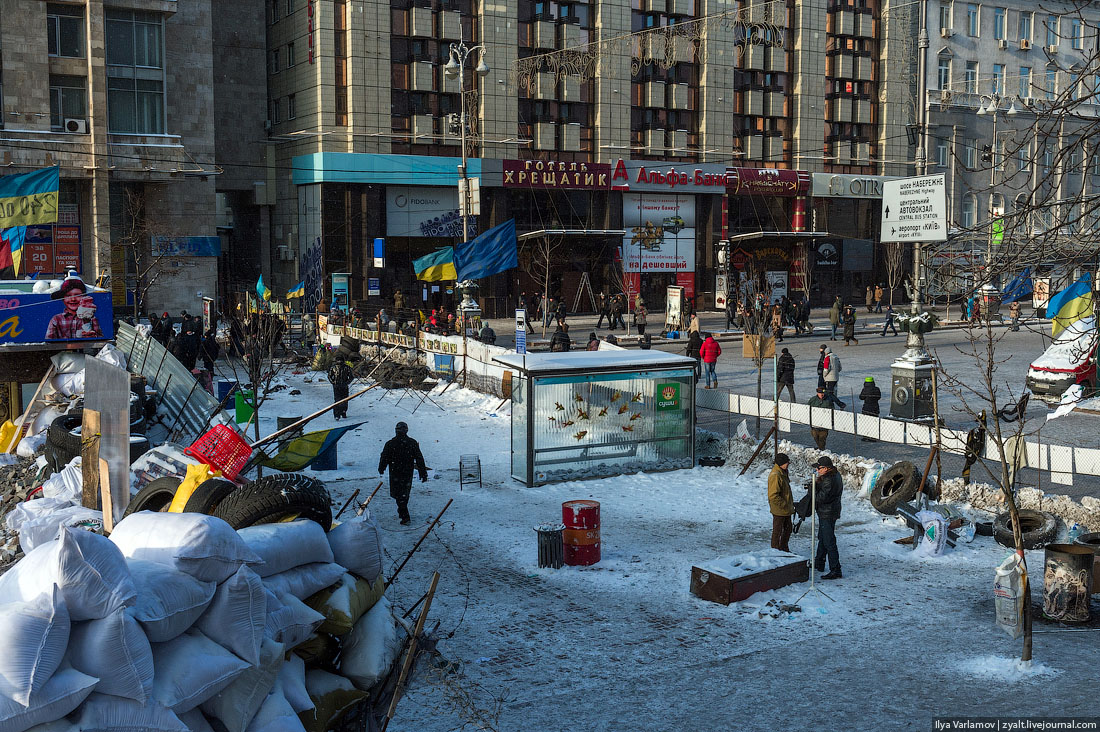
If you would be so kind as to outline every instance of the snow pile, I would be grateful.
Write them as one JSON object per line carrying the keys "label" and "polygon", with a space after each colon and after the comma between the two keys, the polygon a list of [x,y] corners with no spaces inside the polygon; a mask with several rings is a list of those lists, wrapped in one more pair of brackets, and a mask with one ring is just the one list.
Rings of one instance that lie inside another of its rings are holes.
{"label": "snow pile", "polygon": [[718,559],[700,564],[699,568],[728,579],[736,579],[752,574],[778,568],[805,559],[797,555],[772,548],[761,550]]}
{"label": "snow pile", "polygon": [[1051,677],[1058,675],[1061,671],[1044,664],[1034,662],[1026,663],[1017,658],[1012,658],[994,655],[984,655],[979,657],[959,659],[948,667],[965,675],[998,681],[1013,682],[1030,680],[1038,678]]}
{"label": "snow pile", "polygon": [[1031,364],[1032,369],[1047,371],[1072,371],[1086,363],[1096,345],[1097,333],[1095,319],[1090,316],[1072,323],[1055,338],[1045,352]]}

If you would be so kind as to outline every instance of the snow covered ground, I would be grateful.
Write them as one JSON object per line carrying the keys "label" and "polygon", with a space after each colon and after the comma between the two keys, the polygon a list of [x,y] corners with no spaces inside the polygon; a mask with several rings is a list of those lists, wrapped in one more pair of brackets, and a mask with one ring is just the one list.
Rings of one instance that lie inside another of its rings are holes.
{"label": "snow covered ground", "polygon": [[[613,730],[930,729],[936,715],[1100,715],[1095,669],[1100,661],[1100,631],[1050,632],[1057,627],[1036,623],[1034,667],[1022,672],[1014,663],[1021,646],[993,627],[992,573],[1007,551],[982,536],[941,558],[918,558],[892,540],[911,533],[893,519],[885,519],[848,489],[837,531],[845,578],[817,584],[831,599],[813,593],[799,599],[809,585],[792,586],[726,607],[700,600],[688,592],[691,566],[769,546],[766,471],[739,478],[735,467],[705,468],[527,488],[509,478],[509,413],[494,398],[454,388],[425,400],[409,392],[368,393],[351,404],[349,419],[368,423],[342,439],[338,472],[320,472],[338,503],[360,487],[360,502],[378,484],[377,457],[398,419],[408,422],[431,468],[427,484],[415,483],[410,504],[413,526],[399,526],[395,506],[383,487],[370,506],[384,530],[388,557],[395,567],[448,499],[455,499],[439,527],[408,564],[391,590],[396,605],[408,608],[424,593],[433,570],[442,575],[427,627],[438,622],[439,652],[453,664],[451,674],[422,661],[390,729],[428,732],[459,729],[540,730],[571,728]],[[602,506],[603,561],[589,568],[537,569],[535,524],[559,520],[563,500],[593,498]],[[286,378],[302,394],[277,393],[263,409],[262,433],[273,431],[276,417],[306,414],[331,400],[331,390],[320,373]],[[458,487],[459,454],[480,454],[485,485]],[[792,551],[805,556],[810,552],[808,524],[791,540]],[[799,604],[801,611],[772,618],[771,601]],[[791,465],[794,490],[809,476],[808,465]],[[1042,552],[1031,552],[1027,562],[1036,580],[1041,576]]]}

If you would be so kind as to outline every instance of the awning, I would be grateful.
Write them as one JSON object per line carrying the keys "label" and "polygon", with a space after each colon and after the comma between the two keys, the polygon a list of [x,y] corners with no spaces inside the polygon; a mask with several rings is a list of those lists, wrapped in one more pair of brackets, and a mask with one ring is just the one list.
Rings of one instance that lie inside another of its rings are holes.
{"label": "awning", "polygon": [[626,235],[626,231],[621,229],[617,230],[577,229],[544,229],[518,235],[517,239],[521,241],[541,238],[553,236],[574,237],[622,237]]}
{"label": "awning", "polygon": [[758,239],[808,238],[823,238],[833,236],[827,232],[792,232],[770,231],[760,231],[750,233],[731,235],[727,238],[731,243]]}

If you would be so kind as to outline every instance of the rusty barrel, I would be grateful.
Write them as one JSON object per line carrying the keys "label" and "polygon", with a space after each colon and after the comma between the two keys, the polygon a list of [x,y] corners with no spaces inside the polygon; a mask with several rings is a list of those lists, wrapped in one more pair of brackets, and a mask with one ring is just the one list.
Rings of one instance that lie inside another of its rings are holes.
{"label": "rusty barrel", "polygon": [[563,533],[564,555],[565,564],[571,566],[587,566],[599,562],[601,557],[600,522],[600,503],[590,500],[571,500],[562,503],[562,522],[565,526]]}
{"label": "rusty barrel", "polygon": [[1091,590],[1092,594],[1100,594],[1100,532],[1082,534],[1076,539],[1075,544],[1088,547],[1094,552],[1093,567],[1092,586]]}
{"label": "rusty barrel", "polygon": [[1065,622],[1087,622],[1090,618],[1090,601],[1094,553],[1090,547],[1073,544],[1050,544],[1045,550],[1043,615],[1050,619]]}

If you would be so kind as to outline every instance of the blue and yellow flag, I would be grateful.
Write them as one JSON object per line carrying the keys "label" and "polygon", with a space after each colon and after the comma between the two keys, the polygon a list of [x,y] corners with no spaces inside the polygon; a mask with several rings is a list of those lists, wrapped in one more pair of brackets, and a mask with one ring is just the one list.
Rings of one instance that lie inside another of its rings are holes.
{"label": "blue and yellow flag", "polygon": [[307,433],[286,443],[274,457],[263,457],[258,461],[261,465],[285,472],[295,472],[305,469],[318,457],[338,442],[344,434],[366,423],[365,422]]}
{"label": "blue and yellow flag", "polygon": [[270,301],[272,296],[272,291],[264,284],[261,273],[258,279],[256,290],[259,297],[265,301]]}
{"label": "blue and yellow flag", "polygon": [[17,226],[0,230],[0,279],[13,279],[19,276],[21,268],[23,246],[26,234],[26,226]]}
{"label": "blue and yellow flag", "polygon": [[1077,321],[1092,314],[1092,292],[1090,278],[1091,274],[1085,274],[1068,288],[1051,297],[1047,304],[1046,313],[1052,320],[1052,337],[1056,337],[1064,330]]}
{"label": "blue and yellow flag", "polygon": [[59,165],[23,174],[0,177],[0,228],[53,223],[58,220]]}
{"label": "blue and yellow flag", "polygon": [[450,247],[445,247],[433,253],[417,259],[413,261],[413,266],[417,279],[430,282],[448,280],[456,280],[457,275],[454,263],[454,249]]}
{"label": "blue and yellow flag", "polygon": [[302,298],[305,293],[305,282],[303,280],[288,291],[287,295],[287,299]]}
{"label": "blue and yellow flag", "polygon": [[473,240],[456,245],[454,261],[458,280],[477,279],[506,271],[518,267],[517,240],[515,221],[512,219],[483,233]]}

